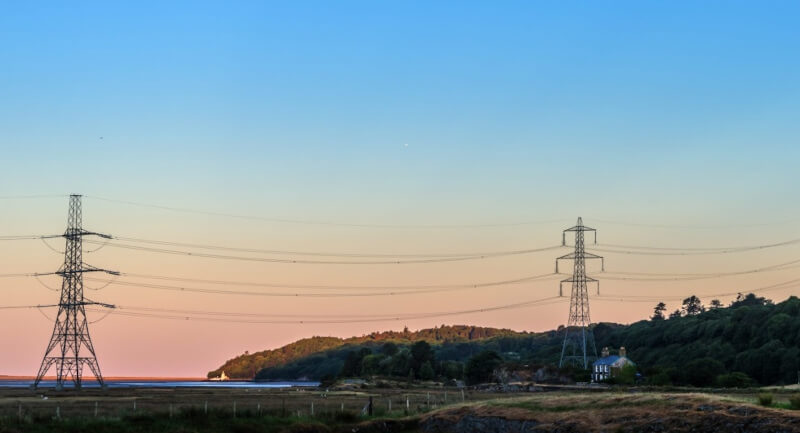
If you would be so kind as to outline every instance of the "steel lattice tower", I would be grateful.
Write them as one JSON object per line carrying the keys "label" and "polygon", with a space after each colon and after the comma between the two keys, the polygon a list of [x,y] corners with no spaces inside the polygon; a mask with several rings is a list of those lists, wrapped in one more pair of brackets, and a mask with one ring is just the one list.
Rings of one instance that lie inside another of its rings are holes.
{"label": "steel lattice tower", "polygon": [[68,217],[68,226],[64,234],[59,236],[66,239],[65,257],[62,267],[55,274],[63,277],[58,311],[52,335],[33,386],[35,389],[53,365],[57,380],[56,389],[63,389],[65,382],[72,381],[76,389],[81,387],[84,366],[88,366],[100,385],[104,384],[89,331],[85,308],[88,305],[98,305],[109,308],[114,308],[114,306],[85,299],[83,293],[83,272],[105,272],[118,275],[118,273],[84,265],[82,257],[82,236],[96,235],[110,240],[110,236],[83,230],[82,221],[81,195],[71,195]]}
{"label": "steel lattice tower", "polygon": [[561,281],[559,285],[559,295],[563,296],[563,284],[569,282],[572,286],[569,317],[566,328],[559,367],[563,367],[566,364],[571,364],[587,369],[589,360],[597,357],[596,348],[593,333],[589,326],[591,322],[589,304],[587,283],[593,282],[598,284],[597,290],[599,295],[599,283],[596,279],[591,278],[586,275],[586,259],[601,259],[602,266],[604,266],[602,257],[585,251],[584,238],[584,233],[588,231],[594,232],[594,241],[596,245],[596,230],[583,225],[582,218],[578,217],[577,225],[563,231],[562,236],[562,245],[566,245],[566,232],[575,232],[575,252],[556,258],[556,273],[558,273],[558,261],[564,259],[570,259],[574,261],[574,269],[571,277]]}

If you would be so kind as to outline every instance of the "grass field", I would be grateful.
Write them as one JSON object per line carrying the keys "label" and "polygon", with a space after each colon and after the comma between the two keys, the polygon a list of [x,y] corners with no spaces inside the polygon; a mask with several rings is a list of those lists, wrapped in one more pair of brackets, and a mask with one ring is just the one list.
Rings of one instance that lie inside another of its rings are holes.
{"label": "grass field", "polygon": [[[193,423],[201,421],[199,431],[219,431],[219,424],[261,424],[269,431],[291,425],[352,423],[373,418],[400,418],[424,413],[449,405],[471,401],[484,401],[508,395],[448,389],[415,389],[411,390],[379,389],[327,392],[317,389],[238,389],[170,388],[112,389],[104,391],[88,388],[79,392],[71,391],[56,392],[52,390],[0,389],[0,416],[6,429],[13,425],[19,431],[35,431],[42,426],[57,427],[63,431],[81,431],[87,428],[87,423],[115,425],[116,431],[168,431],[189,421]],[[123,430],[121,424],[131,428],[141,424],[145,430]],[[372,402],[372,418],[367,414],[370,398]]]}
{"label": "grass field", "polygon": [[[788,410],[790,393],[777,393],[771,406],[767,408],[757,405],[757,391],[725,393],[672,392],[617,390],[594,392],[573,391],[499,394],[470,391],[463,394],[457,389],[375,389],[326,393],[315,389],[254,390],[230,389],[147,389],[86,390],[79,392],[36,392],[25,389],[0,389],[0,433],[60,431],[69,432],[253,432],[372,431],[390,432],[413,431],[542,431],[648,431],[648,426],[657,426],[656,431],[717,431],[728,427],[753,431],[800,431],[800,411]],[[364,411],[371,397],[373,402],[372,417]]]}

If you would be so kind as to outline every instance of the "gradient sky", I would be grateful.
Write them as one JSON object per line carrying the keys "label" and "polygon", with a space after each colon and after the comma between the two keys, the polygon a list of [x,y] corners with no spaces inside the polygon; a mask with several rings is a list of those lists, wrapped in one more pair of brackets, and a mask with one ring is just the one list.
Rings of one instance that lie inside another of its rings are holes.
{"label": "gradient sky", "polygon": [[[362,2],[151,2],[5,3],[0,18],[0,196],[83,193],[85,227],[121,236],[268,249],[392,253],[491,251],[556,245],[578,215],[598,230],[600,242],[669,247],[703,247],[763,244],[799,237],[798,166],[800,159],[800,35],[798,2]],[[105,375],[201,376],[235,354],[275,347],[311,335],[351,336],[378,330],[426,327],[441,324],[471,324],[537,331],[555,328],[567,320],[567,303],[557,305],[403,322],[325,325],[264,325],[169,321],[112,315],[91,327],[101,366]],[[554,257],[569,250],[461,263],[378,266],[277,265],[170,256],[108,248],[86,256],[90,264],[128,272],[286,284],[387,285],[465,283],[510,279],[553,271]],[[500,305],[557,295],[557,284],[551,280],[499,288],[411,296],[346,299],[282,299],[176,293],[116,285],[88,294],[92,299],[132,306],[292,314],[356,314],[449,311]],[[606,270],[637,272],[726,272],[756,268],[799,258],[797,245],[747,253],[682,257],[607,255]],[[7,348],[0,357],[0,374],[35,374],[53,325],[35,310],[0,310],[0,343]],[[601,282],[604,294],[669,296],[742,291],[800,277],[795,269],[689,282]],[[50,234],[64,231],[68,198],[0,199],[0,235]],[[448,226],[543,221],[535,224],[488,228],[375,228],[277,223],[165,211],[104,201],[94,197],[265,217],[363,224]],[[0,242],[0,273],[55,271],[62,259],[38,241]],[[53,304],[57,296],[29,278],[2,278],[3,305]],[[596,299],[592,304],[593,321],[631,322],[648,316],[654,304]],[[798,290],[791,288],[763,293],[779,301]]]}

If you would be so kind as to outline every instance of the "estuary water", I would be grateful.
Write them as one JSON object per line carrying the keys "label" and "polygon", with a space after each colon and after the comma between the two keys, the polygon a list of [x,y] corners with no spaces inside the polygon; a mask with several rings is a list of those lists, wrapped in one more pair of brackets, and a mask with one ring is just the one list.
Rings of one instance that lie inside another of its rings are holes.
{"label": "estuary water", "polygon": [[[281,388],[304,387],[318,387],[320,382],[302,381],[268,382],[232,381],[129,381],[131,380],[119,381],[110,380],[105,382],[109,388],[239,388],[266,389]],[[0,380],[0,388],[27,388],[31,386],[33,382],[32,380]],[[42,380],[39,385],[40,388],[55,388],[55,381]],[[83,388],[98,388],[99,386],[95,381],[88,381],[83,384]]]}

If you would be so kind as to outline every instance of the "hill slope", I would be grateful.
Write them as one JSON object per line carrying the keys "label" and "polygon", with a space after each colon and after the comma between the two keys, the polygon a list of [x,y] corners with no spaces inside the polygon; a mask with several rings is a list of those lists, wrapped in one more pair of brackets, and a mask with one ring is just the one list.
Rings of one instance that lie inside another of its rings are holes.
{"label": "hill slope", "polygon": [[[614,354],[622,345],[651,385],[684,384],[699,386],[744,386],[751,383],[765,385],[797,383],[800,372],[800,299],[793,297],[777,304],[751,294],[740,298],[729,306],[709,309],[697,308],[686,311],[680,316],[644,320],[628,325],[605,323],[592,325],[598,351],[608,346]],[[551,374],[560,357],[563,334],[562,330],[539,333],[528,333],[494,329],[458,326],[428,329],[415,332],[389,332],[345,339],[315,337],[274,350],[235,358],[221,367],[231,376],[264,380],[304,378],[315,379],[331,376],[385,376],[471,380],[470,374],[477,372],[472,381],[491,380],[491,370],[505,364],[506,370],[525,371],[533,375],[540,367],[551,366],[539,373]],[[498,354],[481,360],[490,364],[488,371],[470,370],[470,359],[484,351],[492,351]],[[413,343],[426,340],[432,346],[414,349]],[[562,371],[580,380],[587,379],[573,371]],[[398,346],[387,348],[381,345],[389,340]]]}
{"label": "hill slope", "polygon": [[253,379],[258,371],[262,369],[282,366],[305,357],[339,347],[365,344],[374,345],[386,342],[393,342],[401,344],[407,344],[419,341],[426,341],[431,343],[448,342],[475,341],[500,336],[527,335],[513,330],[459,325],[451,326],[444,326],[414,331],[405,330],[400,332],[394,331],[376,332],[363,336],[344,339],[333,337],[313,337],[299,340],[277,349],[261,351],[252,354],[246,353],[229,360],[215,370],[208,373],[208,377],[218,377],[223,370],[230,378],[247,379]]}

